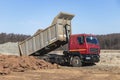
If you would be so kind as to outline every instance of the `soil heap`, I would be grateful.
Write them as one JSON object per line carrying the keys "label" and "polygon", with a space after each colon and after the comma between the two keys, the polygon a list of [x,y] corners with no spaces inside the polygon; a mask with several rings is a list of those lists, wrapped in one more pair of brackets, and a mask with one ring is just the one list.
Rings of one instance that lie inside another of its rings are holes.
{"label": "soil heap", "polygon": [[22,56],[18,57],[20,56],[10,55],[0,55],[0,73],[1,75],[10,74],[12,72],[23,72],[27,70],[33,70],[48,69],[54,69],[58,68],[58,65],[52,64],[40,59],[36,58],[32,56]]}

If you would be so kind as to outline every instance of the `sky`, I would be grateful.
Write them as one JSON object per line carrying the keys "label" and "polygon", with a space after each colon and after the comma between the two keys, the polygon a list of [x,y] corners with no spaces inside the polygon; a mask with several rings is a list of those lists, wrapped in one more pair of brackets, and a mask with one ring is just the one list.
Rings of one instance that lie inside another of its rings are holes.
{"label": "sky", "polygon": [[90,34],[95,34],[97,35],[115,33],[120,33],[120,0],[0,0],[0,33],[4,32],[7,33],[24,34],[28,35],[32,35],[39,29],[44,29],[49,26],[51,25],[52,21],[56,15],[60,12],[65,12],[70,13],[75,15],[75,16],[72,21],[72,33],[75,34],[85,33]]}

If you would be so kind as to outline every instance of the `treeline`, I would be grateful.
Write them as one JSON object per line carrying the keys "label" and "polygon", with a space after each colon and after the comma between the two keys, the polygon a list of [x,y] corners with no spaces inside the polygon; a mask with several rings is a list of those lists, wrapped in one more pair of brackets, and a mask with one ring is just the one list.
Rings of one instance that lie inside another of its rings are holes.
{"label": "treeline", "polygon": [[113,33],[115,34],[102,35],[97,35],[97,37],[99,41],[101,48],[102,49],[120,49],[120,33]]}
{"label": "treeline", "polygon": [[[101,48],[102,49],[120,49],[120,33],[117,33],[115,34],[101,35],[97,35],[97,37],[99,41]],[[16,34],[11,33],[9,34],[4,33],[0,33],[0,44],[8,42],[15,42],[22,41],[29,37],[30,37],[30,35]]]}
{"label": "treeline", "polygon": [[11,34],[1,33],[0,34],[0,44],[2,44],[8,42],[15,42],[22,41],[31,36],[29,35],[17,34],[9,33]]}

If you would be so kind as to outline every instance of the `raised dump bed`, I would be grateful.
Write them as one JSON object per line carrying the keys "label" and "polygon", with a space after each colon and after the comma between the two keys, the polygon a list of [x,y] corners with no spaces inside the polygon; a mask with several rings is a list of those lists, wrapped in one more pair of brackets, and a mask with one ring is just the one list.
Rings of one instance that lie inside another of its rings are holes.
{"label": "raised dump bed", "polygon": [[18,44],[20,52],[20,55],[42,55],[47,53],[61,46],[61,45],[65,45],[67,43],[69,36],[71,33],[71,21],[74,16],[74,15],[66,13],[62,13],[62,12],[58,14],[54,19],[51,25],[52,26],[50,26],[43,30],[39,30],[31,37],[23,41]]}

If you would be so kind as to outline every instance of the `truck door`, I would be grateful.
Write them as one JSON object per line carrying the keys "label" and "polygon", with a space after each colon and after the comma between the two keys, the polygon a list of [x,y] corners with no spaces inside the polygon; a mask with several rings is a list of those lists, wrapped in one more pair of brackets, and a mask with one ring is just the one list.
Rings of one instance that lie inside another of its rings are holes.
{"label": "truck door", "polygon": [[69,47],[70,51],[75,52],[79,52],[84,49],[85,49],[84,45],[85,45],[84,41],[84,37],[83,36],[73,35],[70,37],[70,43]]}
{"label": "truck door", "polygon": [[85,53],[86,49],[85,44],[85,40],[84,36],[77,36],[76,45],[76,50],[80,52],[81,53]]}

